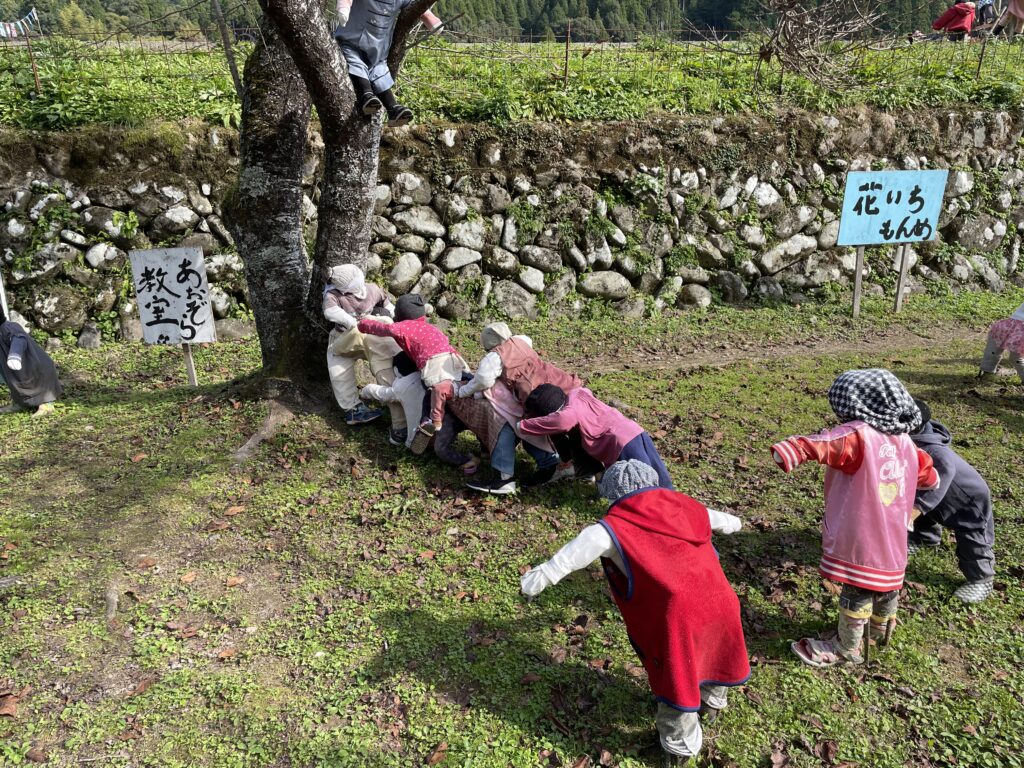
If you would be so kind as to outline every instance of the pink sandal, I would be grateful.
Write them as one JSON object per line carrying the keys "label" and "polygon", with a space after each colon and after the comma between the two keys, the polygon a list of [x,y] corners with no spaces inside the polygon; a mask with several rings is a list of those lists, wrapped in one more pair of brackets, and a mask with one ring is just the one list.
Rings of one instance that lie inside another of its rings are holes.
{"label": "pink sandal", "polygon": [[809,638],[804,638],[791,644],[791,649],[800,660],[810,666],[818,668],[828,667],[845,663],[857,663],[861,659],[844,656],[832,641]]}

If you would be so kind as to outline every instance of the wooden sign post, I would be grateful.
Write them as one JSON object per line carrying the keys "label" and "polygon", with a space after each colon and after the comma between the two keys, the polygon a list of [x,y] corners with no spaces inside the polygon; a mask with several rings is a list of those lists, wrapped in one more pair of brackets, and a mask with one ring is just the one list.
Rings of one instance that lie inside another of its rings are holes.
{"label": "wooden sign post", "polygon": [[205,267],[201,248],[182,248],[129,251],[139,311],[146,344],[182,345],[189,384],[195,387],[198,383],[192,349],[194,343],[216,342],[216,333]]}
{"label": "wooden sign post", "polygon": [[5,289],[2,272],[0,272],[0,309],[2,307],[3,315],[6,319],[10,320],[10,312]]}
{"label": "wooden sign post", "polygon": [[899,269],[894,309],[897,313],[902,309],[909,271],[910,243],[930,240],[936,237],[948,171],[944,170],[912,171],[850,172],[847,177],[837,246],[857,246],[854,283],[853,316],[858,318],[861,304],[865,246],[891,244],[897,245]]}

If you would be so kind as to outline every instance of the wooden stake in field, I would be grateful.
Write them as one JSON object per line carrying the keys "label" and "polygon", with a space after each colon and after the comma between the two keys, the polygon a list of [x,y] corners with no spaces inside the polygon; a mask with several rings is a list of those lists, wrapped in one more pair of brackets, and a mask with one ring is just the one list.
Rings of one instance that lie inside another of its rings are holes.
{"label": "wooden stake in field", "polygon": [[853,308],[852,313],[854,318],[858,317],[860,313],[862,290],[865,250],[865,246],[858,246],[856,249],[856,261],[854,281]]}
{"label": "wooden stake in field", "polygon": [[899,275],[897,283],[895,303],[894,306],[895,312],[900,312],[903,304],[909,266],[909,257],[910,247],[909,243],[905,243],[896,247],[899,258]]}
{"label": "wooden stake in field", "polygon": [[189,384],[194,387],[198,387],[198,382],[191,344],[183,343],[182,345]]}
{"label": "wooden stake in field", "polygon": [[34,52],[31,42],[31,35],[29,32],[26,36],[26,42],[27,48],[30,58],[31,65],[34,77],[36,96],[41,95],[41,84]]}
{"label": "wooden stake in field", "polygon": [[563,80],[563,90],[568,90],[569,74],[569,67],[572,23],[570,18],[567,23],[564,61]]}
{"label": "wooden stake in field", "polygon": [[240,101],[243,99],[243,85],[239,73],[223,12],[219,0],[211,0],[213,12],[220,34],[228,65],[237,95]]}

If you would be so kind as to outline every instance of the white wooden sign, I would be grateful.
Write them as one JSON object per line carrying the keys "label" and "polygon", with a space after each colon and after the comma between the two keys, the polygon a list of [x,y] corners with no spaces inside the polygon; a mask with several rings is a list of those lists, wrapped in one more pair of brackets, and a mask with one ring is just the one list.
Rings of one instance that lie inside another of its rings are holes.
{"label": "white wooden sign", "polygon": [[216,342],[216,330],[201,247],[165,249],[135,250],[129,253],[144,339],[149,344],[182,345],[190,385],[197,386],[197,378],[191,348],[192,343]]}
{"label": "white wooden sign", "polygon": [[139,311],[146,343],[171,345],[216,342],[216,334],[202,249],[190,248],[139,250],[129,252]]}

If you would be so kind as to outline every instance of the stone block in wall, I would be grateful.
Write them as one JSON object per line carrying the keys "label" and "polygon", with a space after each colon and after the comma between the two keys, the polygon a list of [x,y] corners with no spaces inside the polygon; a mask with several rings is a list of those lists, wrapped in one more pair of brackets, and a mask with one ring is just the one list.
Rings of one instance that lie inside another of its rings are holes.
{"label": "stone block in wall", "polygon": [[740,275],[730,271],[723,270],[716,273],[712,281],[715,286],[720,290],[723,300],[729,303],[740,303],[746,300],[748,293],[746,283]]}
{"label": "stone block in wall", "polygon": [[415,253],[403,253],[398,258],[389,275],[389,289],[396,295],[407,293],[418,280],[423,268],[422,262]]}
{"label": "stone block in wall", "polygon": [[401,205],[428,205],[433,197],[430,183],[426,178],[418,174],[409,172],[403,172],[396,175],[391,187],[392,200]]}
{"label": "stone block in wall", "polygon": [[578,291],[586,297],[620,300],[627,297],[632,290],[632,286],[628,279],[620,273],[611,271],[600,271],[583,275],[578,282]]}
{"label": "stone block in wall", "polygon": [[694,284],[683,285],[680,291],[677,300],[677,305],[681,308],[706,308],[710,306],[713,300],[711,292],[703,286]]}
{"label": "stone block in wall", "polygon": [[458,270],[468,265],[481,261],[482,255],[480,251],[460,246],[456,246],[448,249],[440,260],[441,266],[444,271],[449,272]]}
{"label": "stone block in wall", "polygon": [[502,187],[495,184],[488,184],[485,188],[485,213],[491,214],[504,212],[511,204],[512,200],[508,191]]}
{"label": "stone block in wall", "polygon": [[425,237],[443,237],[446,233],[445,228],[435,211],[427,206],[418,206],[394,214],[391,219],[401,232],[410,232]]}
{"label": "stone block in wall", "polygon": [[32,256],[29,269],[12,268],[9,281],[13,284],[27,283],[43,280],[57,273],[64,264],[75,259],[80,255],[81,251],[68,243],[58,242],[52,242],[44,245],[35,252]]}
{"label": "stone block in wall", "polygon": [[486,271],[497,277],[515,277],[518,273],[520,269],[519,261],[513,253],[499,246],[493,246],[485,249],[483,256],[483,263]]}
{"label": "stone block in wall", "polygon": [[550,306],[555,306],[559,304],[570,294],[575,290],[576,284],[576,275],[573,273],[566,273],[555,279],[544,290],[544,295],[547,301]]}
{"label": "stone block in wall", "polygon": [[441,280],[432,272],[424,272],[416,283],[412,288],[410,292],[419,294],[425,301],[430,301],[439,291],[442,285]]}
{"label": "stone block in wall", "polygon": [[478,251],[482,250],[485,244],[488,223],[478,217],[450,225],[448,232],[448,241],[454,245],[472,249]]}
{"label": "stone block in wall", "polygon": [[963,216],[956,219],[951,226],[953,231],[955,242],[967,249],[985,253],[993,251],[999,246],[1006,233],[1006,226],[1004,222],[987,213],[982,213],[974,217]]}
{"label": "stone block in wall", "polygon": [[397,250],[404,252],[411,252],[422,256],[429,252],[429,245],[426,239],[418,235],[410,233],[405,233],[397,236],[393,241],[393,244]]}
{"label": "stone block in wall", "polygon": [[493,303],[497,310],[511,319],[518,319],[523,318],[532,319],[536,318],[536,297],[521,286],[508,280],[500,280],[495,283],[492,291]]}
{"label": "stone block in wall", "polygon": [[175,205],[155,217],[149,226],[148,234],[155,241],[167,240],[183,234],[192,229],[199,223],[199,216],[186,205]]}
{"label": "stone block in wall", "polygon": [[533,267],[523,266],[517,276],[517,282],[532,293],[537,294],[543,292],[545,286],[544,277],[544,273]]}
{"label": "stone block in wall", "polygon": [[373,195],[374,205],[374,211],[375,215],[383,215],[392,201],[392,197],[391,188],[385,184],[378,184],[374,189]]}
{"label": "stone block in wall", "polygon": [[48,333],[58,334],[68,331],[78,332],[88,320],[86,303],[83,294],[70,286],[60,283],[55,283],[43,288],[37,289],[33,296],[32,308],[37,325]]}
{"label": "stone block in wall", "polygon": [[212,234],[200,232],[194,232],[187,235],[178,242],[178,247],[197,247],[202,250],[204,257],[209,257],[220,247],[218,242]]}
{"label": "stone block in wall", "polygon": [[230,232],[219,216],[214,215],[210,215],[205,220],[211,233],[222,243],[230,247],[234,247],[234,241]]}
{"label": "stone block in wall", "polygon": [[562,260],[558,253],[550,249],[544,248],[537,246],[525,246],[519,250],[519,259],[523,264],[534,267],[543,272],[552,273],[558,271],[562,266]]}
{"label": "stone block in wall", "polygon": [[106,243],[97,243],[88,249],[85,254],[85,260],[92,268],[108,270],[115,269],[122,265],[127,258],[127,254],[122,250],[113,245]]}
{"label": "stone block in wall", "polygon": [[817,249],[817,240],[807,235],[795,234],[786,240],[761,253],[757,258],[757,263],[764,272],[773,273],[783,268],[786,264],[812,252]]}
{"label": "stone block in wall", "polygon": [[775,277],[764,277],[759,279],[755,285],[754,290],[755,295],[763,301],[770,302],[778,302],[783,300],[784,296],[784,291],[780,282]]}

